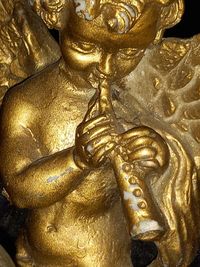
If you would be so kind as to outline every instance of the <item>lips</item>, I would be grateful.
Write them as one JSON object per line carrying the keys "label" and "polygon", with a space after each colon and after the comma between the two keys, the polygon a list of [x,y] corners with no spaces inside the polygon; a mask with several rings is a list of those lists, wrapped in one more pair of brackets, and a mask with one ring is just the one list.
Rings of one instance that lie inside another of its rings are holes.
{"label": "lips", "polygon": [[116,76],[116,72],[112,75],[106,75],[102,73],[95,68],[95,69],[90,72],[88,78],[88,80],[90,83],[94,88],[98,88],[99,85],[101,80],[105,80],[112,81],[114,80]]}
{"label": "lips", "polygon": [[93,88],[98,88],[100,81],[100,77],[99,77],[93,74],[95,73],[91,72],[90,73],[88,77],[88,80],[90,84],[91,84]]}

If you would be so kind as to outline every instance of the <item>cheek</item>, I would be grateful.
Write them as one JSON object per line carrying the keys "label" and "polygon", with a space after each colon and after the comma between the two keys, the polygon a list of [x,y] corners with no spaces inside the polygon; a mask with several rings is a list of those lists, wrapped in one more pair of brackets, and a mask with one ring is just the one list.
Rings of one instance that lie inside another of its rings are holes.
{"label": "cheek", "polygon": [[134,59],[126,59],[118,58],[116,63],[117,67],[117,71],[120,76],[123,76],[129,73],[134,69],[138,62],[138,60]]}
{"label": "cheek", "polygon": [[83,71],[90,67],[94,64],[98,62],[98,58],[95,54],[91,53],[87,54],[79,53],[78,51],[74,51],[74,50],[67,47],[63,49],[62,48],[62,52],[64,59],[70,67],[76,70]]}

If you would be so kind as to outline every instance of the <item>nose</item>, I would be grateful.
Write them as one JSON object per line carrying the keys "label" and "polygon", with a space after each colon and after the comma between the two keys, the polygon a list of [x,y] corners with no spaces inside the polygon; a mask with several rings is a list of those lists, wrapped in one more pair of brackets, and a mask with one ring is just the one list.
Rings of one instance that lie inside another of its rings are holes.
{"label": "nose", "polygon": [[97,69],[98,67],[99,72],[106,76],[112,76],[114,75],[116,71],[115,60],[115,55],[111,53],[102,52],[101,55],[99,63]]}

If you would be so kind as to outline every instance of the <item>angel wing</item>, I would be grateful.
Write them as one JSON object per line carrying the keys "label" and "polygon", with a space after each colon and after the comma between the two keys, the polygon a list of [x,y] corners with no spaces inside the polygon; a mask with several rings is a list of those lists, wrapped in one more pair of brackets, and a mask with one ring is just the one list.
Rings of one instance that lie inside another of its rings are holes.
{"label": "angel wing", "polygon": [[[121,99],[127,103],[128,111],[132,110],[132,119],[137,115],[140,124],[151,127],[160,133],[167,142],[170,152],[170,162],[167,171],[162,175],[157,175],[149,182],[154,199],[157,203],[165,218],[167,223],[167,231],[163,240],[157,242],[157,246],[163,262],[168,266],[179,266],[189,266],[198,246],[199,228],[200,205],[199,186],[200,150],[200,35],[198,35],[188,40],[183,40],[172,38],[168,39],[164,39],[160,45],[150,47],[146,52],[144,57],[135,70],[124,80],[122,85],[126,88],[128,92],[123,91]],[[160,266],[160,263],[156,262],[154,266]]]}
{"label": "angel wing", "polygon": [[46,66],[58,60],[60,56],[60,51],[58,46],[49,33],[42,21],[31,9],[26,0],[1,0],[0,3],[0,105],[6,91],[12,86],[18,83],[42,69]]}
{"label": "angel wing", "polygon": [[190,39],[183,40],[172,38],[164,39],[160,46],[155,46],[146,51],[146,55],[137,68],[130,76],[126,86],[131,88],[134,98],[139,104],[139,109],[141,114],[146,114],[150,120],[150,118],[155,119],[165,124],[183,143],[189,143],[189,149],[199,168],[200,166],[200,159],[199,155],[200,143],[200,34]]}
{"label": "angel wing", "polygon": [[162,93],[158,99],[157,99],[161,104],[165,121],[171,124],[182,132],[185,133],[189,133],[194,140],[199,144],[200,142],[200,78],[200,70],[199,66],[200,62],[200,34],[189,40],[181,41],[177,39],[163,42],[160,51],[159,51],[165,62],[162,70],[160,66],[160,71],[167,70],[167,75],[165,75],[165,88],[163,87]]}
{"label": "angel wing", "polygon": [[2,267],[15,267],[15,266],[8,254],[6,252],[0,244],[0,263]]}

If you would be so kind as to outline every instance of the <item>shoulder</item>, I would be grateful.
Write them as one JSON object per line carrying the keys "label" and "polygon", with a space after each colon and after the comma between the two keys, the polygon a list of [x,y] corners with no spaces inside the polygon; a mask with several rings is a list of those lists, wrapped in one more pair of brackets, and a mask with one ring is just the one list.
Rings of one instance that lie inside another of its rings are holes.
{"label": "shoulder", "polygon": [[0,122],[1,136],[3,135],[3,137],[7,136],[9,132],[9,137],[16,135],[18,130],[21,126],[25,126],[29,125],[34,118],[36,111],[33,106],[26,98],[20,90],[17,90],[17,88],[13,88],[12,90],[10,89],[4,98],[1,108],[0,118]]}
{"label": "shoulder", "polygon": [[20,95],[25,99],[34,105],[38,106],[43,103],[41,102],[44,101],[48,101],[49,98],[51,94],[55,93],[57,89],[59,81],[59,61],[49,66],[42,71],[35,75],[29,78],[22,83],[10,90],[13,91],[12,95],[14,92]]}
{"label": "shoulder", "polygon": [[56,90],[55,84],[58,76],[58,67],[59,63],[57,62],[48,67],[36,75],[35,75],[16,86],[8,90],[3,100],[1,110],[1,114],[6,114],[7,120],[9,117],[9,113],[12,117],[15,113],[15,116],[22,114],[27,117],[30,112],[37,112],[41,107],[46,105],[47,102],[51,100],[53,92]]}

